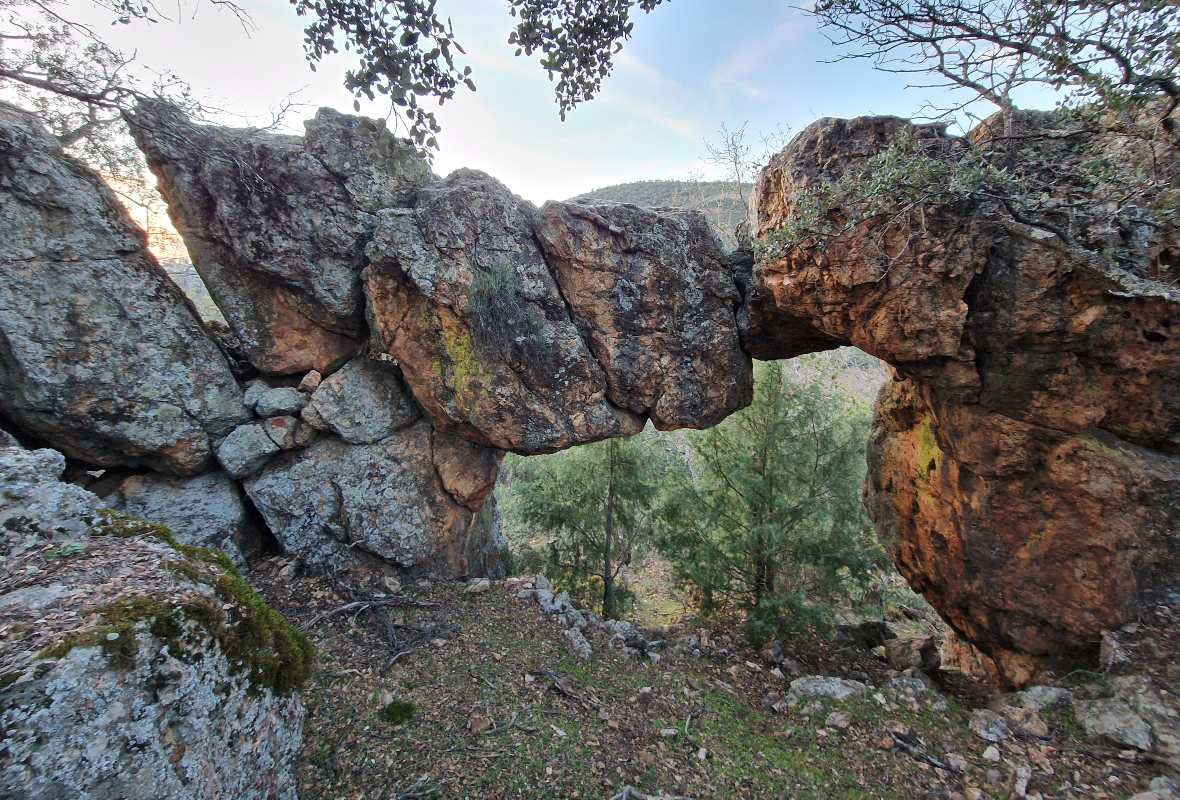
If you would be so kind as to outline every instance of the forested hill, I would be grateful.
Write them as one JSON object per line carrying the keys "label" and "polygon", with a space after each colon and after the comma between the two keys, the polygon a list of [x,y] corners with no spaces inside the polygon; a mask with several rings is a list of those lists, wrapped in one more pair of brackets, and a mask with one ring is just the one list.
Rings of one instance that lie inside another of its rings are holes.
{"label": "forested hill", "polygon": [[732,247],[735,243],[734,230],[745,217],[745,207],[741,198],[749,198],[752,184],[741,184],[739,197],[739,185],[731,181],[701,181],[645,180],[604,187],[580,195],[572,199],[581,201],[590,200],[631,203],[642,206],[672,206],[699,209],[706,213],[726,244]]}

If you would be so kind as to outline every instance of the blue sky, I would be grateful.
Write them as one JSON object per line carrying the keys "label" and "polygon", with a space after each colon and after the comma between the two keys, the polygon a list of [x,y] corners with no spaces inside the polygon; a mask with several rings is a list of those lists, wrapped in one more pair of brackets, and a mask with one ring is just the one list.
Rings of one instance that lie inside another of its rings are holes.
{"label": "blue sky", "polygon": [[[820,63],[836,55],[808,17],[790,8],[787,0],[675,0],[635,19],[635,28],[599,98],[559,120],[549,80],[533,59],[516,58],[506,40],[512,23],[503,0],[440,0],[440,8],[453,19],[456,36],[466,49],[478,92],[462,92],[438,113],[444,129],[434,169],[442,174],[463,166],[486,170],[532,202],[564,198],[603,185],[650,178],[722,177],[704,161],[704,138],[716,138],[721,123],[734,128],[748,122],[748,137],[756,154],[763,152],[762,135],[793,134],[817,117],[888,113],[911,117],[931,96],[931,90],[905,90],[901,77],[876,72],[865,62]],[[174,22],[103,29],[123,49],[136,51],[143,65],[172,68],[214,104],[248,121],[258,121],[293,91],[299,104],[286,123],[295,129],[322,104],[349,111],[353,98],[340,86],[347,55],[332,59],[312,73],[303,61],[300,20],[283,0],[247,2],[257,27],[249,36],[232,17],[206,5]],[[385,117],[388,106],[363,103],[362,114]]]}

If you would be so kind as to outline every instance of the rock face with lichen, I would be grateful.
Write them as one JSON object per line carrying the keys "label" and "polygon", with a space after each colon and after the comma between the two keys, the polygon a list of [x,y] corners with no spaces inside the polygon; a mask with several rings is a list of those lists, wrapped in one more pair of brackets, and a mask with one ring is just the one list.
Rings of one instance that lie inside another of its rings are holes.
{"label": "rock face with lichen", "polygon": [[0,104],[0,411],[28,434],[88,463],[102,466],[143,465],[176,474],[193,474],[210,463],[213,442],[244,418],[240,392],[227,363],[190,304],[149,254],[144,237],[97,174],[70,158],[31,115]]}
{"label": "rock face with lichen", "polygon": [[587,205],[549,202],[541,209],[535,230],[575,323],[606,375],[608,398],[617,406],[649,418],[658,429],[710,427],[749,403],[753,394],[751,361],[740,346],[735,314],[741,299],[736,282],[721,251],[721,244],[702,212],[679,209],[646,209],[624,204]]}
{"label": "rock face with lichen", "polygon": [[[0,525],[0,629],[25,633],[0,639],[0,796],[37,800],[66,797],[118,800],[296,799],[294,767],[302,735],[303,709],[294,691],[310,669],[311,648],[303,637],[250,590],[221,556],[177,545],[162,527],[116,515],[94,513],[99,499],[54,501],[68,494],[90,494],[57,482],[60,454],[0,449],[0,495],[20,497],[29,524],[49,534],[33,547],[16,545],[12,528]],[[20,559],[7,557],[19,549]]]}
{"label": "rock face with lichen", "polygon": [[[1060,204],[1074,209],[1068,233],[1052,211],[1026,215],[978,194],[870,212],[834,203],[839,179],[904,135],[929,159],[986,161],[987,123],[964,141],[892,118],[819,121],[800,134],[763,172],[756,190],[760,258],[753,271],[742,317],[746,348],[760,357],[785,357],[822,345],[854,344],[894,365],[899,377],[879,397],[865,494],[871,514],[903,573],[966,641],[992,660],[1001,683],[1024,684],[1044,668],[1092,658],[1103,630],[1123,624],[1180,576],[1175,536],[1180,522],[1180,340],[1180,293],[1161,274],[1180,252],[1175,219],[1151,227],[1113,214],[1100,187],[1059,186]],[[1111,136],[1061,135],[1048,115],[1026,114],[1017,121],[1025,144],[1019,167],[1022,179],[1054,186],[1059,172],[1095,156],[1126,162],[1126,148]],[[1162,146],[1151,159],[1166,180],[1180,164],[1175,152]],[[824,235],[811,238],[796,225],[819,202]]]}
{"label": "rock face with lichen", "polygon": [[441,182],[422,189],[415,209],[383,212],[367,251],[371,263],[365,274],[371,326],[376,346],[397,361],[420,404],[438,427],[450,429],[490,446],[526,453],[550,452],[576,444],[638,432],[643,421],[607,399],[607,379],[577,330],[533,232],[536,209],[486,174],[461,169]]}
{"label": "rock face with lichen", "polygon": [[880,536],[892,546],[897,567],[960,634],[995,659],[1000,679],[1017,685],[1035,679],[1039,668],[1053,666],[1068,670],[1073,659],[1089,657],[1103,630],[1114,629],[1135,617],[1141,604],[1175,579],[1175,532],[1180,529],[1180,459],[1120,439],[1107,431],[1068,433],[1017,420],[974,404],[966,405],[940,398],[936,390],[904,380],[886,384],[878,401],[877,418],[869,450],[870,468],[866,496]]}
{"label": "rock face with lichen", "polygon": [[132,131],[148,160],[197,269],[252,364],[266,374],[289,374],[314,369],[324,373],[350,357],[364,337],[364,301],[360,281],[365,245],[372,231],[378,209],[407,204],[417,186],[431,179],[428,166],[405,142],[395,139],[380,122],[322,110],[308,123],[306,137],[194,125],[169,107],[144,102],[130,119]]}

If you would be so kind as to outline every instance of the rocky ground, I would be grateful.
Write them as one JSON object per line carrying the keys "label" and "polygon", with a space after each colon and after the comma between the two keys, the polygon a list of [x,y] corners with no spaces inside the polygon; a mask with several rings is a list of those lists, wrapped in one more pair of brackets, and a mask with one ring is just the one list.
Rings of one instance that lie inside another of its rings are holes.
{"label": "rocky ground", "polygon": [[[683,630],[646,654],[629,654],[602,629],[586,629],[595,654],[587,661],[575,656],[555,617],[545,615],[520,581],[495,582],[472,593],[458,582],[422,582],[360,589],[325,578],[294,576],[287,564],[277,557],[258,566],[251,575],[268,599],[308,632],[319,649],[318,669],[303,697],[309,713],[298,778],[303,800],[380,797],[577,798],[637,797],[850,798],[1129,798],[1156,785],[1157,797],[1168,798],[1164,767],[1087,737],[1069,705],[1035,710],[1007,708],[1000,715],[982,707],[987,695],[963,681],[934,683],[892,672],[871,653],[805,636],[786,643],[781,663],[747,648],[723,630],[695,631],[698,656],[687,650]],[[396,597],[383,625],[365,612],[340,607],[382,592]],[[1007,699],[1011,705],[1039,706],[1057,697],[1045,692]],[[839,680],[796,680],[813,674]],[[847,693],[844,700],[816,695]],[[1090,676],[1072,676],[1075,687]]]}

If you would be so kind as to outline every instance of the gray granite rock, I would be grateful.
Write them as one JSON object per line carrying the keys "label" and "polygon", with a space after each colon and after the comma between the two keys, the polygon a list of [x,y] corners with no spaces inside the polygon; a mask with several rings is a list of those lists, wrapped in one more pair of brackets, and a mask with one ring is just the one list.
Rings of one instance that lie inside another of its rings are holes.
{"label": "gray granite rock", "polygon": [[218,446],[217,457],[222,467],[230,477],[241,479],[253,474],[263,467],[272,455],[281,449],[268,435],[263,423],[251,423],[237,428]]}
{"label": "gray granite rock", "polygon": [[315,429],[293,416],[279,416],[267,419],[263,424],[267,434],[280,449],[287,450],[295,449],[307,446],[314,438],[316,434]]}
{"label": "gray granite rock", "polygon": [[402,141],[394,138],[379,121],[347,116],[325,109],[306,122],[305,138],[252,130],[196,126],[170,107],[144,102],[131,119],[132,130],[159,182],[195,265],[253,365],[266,374],[295,374],[314,369],[325,373],[353,354],[363,335],[363,300],[359,275],[364,263],[363,248],[374,223],[373,212],[388,205],[408,205],[417,184],[431,178],[427,164]]}
{"label": "gray granite rock", "polygon": [[797,678],[791,682],[788,692],[788,700],[795,701],[805,699],[824,698],[838,700],[844,700],[864,694],[867,690],[867,686],[861,682],[834,677],[813,675]]}
{"label": "gray granite rock", "polygon": [[102,504],[98,497],[81,487],[59,481],[67,465],[63,454],[50,449],[28,450],[13,448],[0,448],[0,568],[5,560],[50,542],[75,540],[86,533],[97,516]]}
{"label": "gray granite rock", "polygon": [[98,466],[143,465],[178,474],[192,474],[204,468],[212,457],[212,442],[248,417],[227,360],[207,333],[193,307],[149,254],[144,237],[97,174],[63,154],[59,144],[32,116],[0,104],[0,302],[0,410],[21,429],[73,457]]}
{"label": "gray granite rock", "polygon": [[422,415],[418,406],[406,391],[396,367],[364,357],[354,359],[321,382],[311,397],[310,405],[314,407],[316,416],[324,422],[328,428],[349,443],[359,444],[373,443],[414,422]]}
{"label": "gray granite rock", "polygon": [[113,506],[133,516],[167,525],[177,541],[185,544],[216,549],[223,552],[239,565],[244,564],[243,548],[251,546],[255,533],[239,488],[224,472],[210,471],[190,478],[179,478],[157,474],[135,475],[124,480],[108,501]]}
{"label": "gray granite rock", "polygon": [[[4,732],[0,770],[0,797],[34,800],[206,800],[210,798],[296,800],[295,766],[301,740],[304,712],[294,689],[307,670],[311,651],[277,646],[277,641],[254,643],[258,649],[244,657],[230,648],[257,612],[239,597],[216,591],[224,568],[180,553],[145,527],[142,534],[124,526],[117,535],[86,535],[48,571],[25,562],[18,588],[0,591],[5,623],[25,629],[25,635],[0,639],[0,727]],[[112,608],[135,609],[148,602],[169,625],[158,625]],[[269,629],[293,643],[298,634],[283,623],[272,622]]]}
{"label": "gray granite rock", "polygon": [[244,406],[253,412],[257,403],[261,396],[272,388],[267,382],[261,379],[256,379],[251,382],[244,391],[242,401]]}
{"label": "gray granite rock", "polygon": [[[372,444],[353,445],[334,437],[322,437],[306,449],[288,452],[274,458],[259,474],[243,482],[246,491],[285,552],[297,556],[312,569],[345,567],[354,564],[358,551],[406,567],[432,563],[457,575],[477,574],[468,562],[469,538],[485,534],[477,514],[495,479],[500,454],[489,451],[475,452],[461,468],[456,465],[440,470],[436,457],[448,435],[434,431],[424,419]],[[477,487],[478,491],[457,492],[458,485]]]}
{"label": "gray granite rock", "polygon": [[268,389],[260,393],[254,405],[255,412],[262,417],[268,417],[298,414],[308,402],[308,396],[294,388],[286,387]]}
{"label": "gray granite rock", "polygon": [[1144,752],[1168,764],[1174,769],[1180,769],[1180,705],[1173,694],[1162,688],[1150,677],[1145,675],[1122,675],[1110,679],[1112,696],[1099,699],[1074,701],[1075,717],[1089,735],[1104,738],[1121,746],[1129,746]]}

